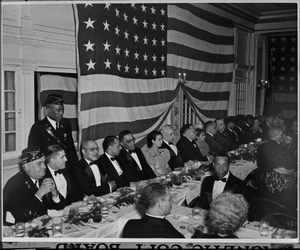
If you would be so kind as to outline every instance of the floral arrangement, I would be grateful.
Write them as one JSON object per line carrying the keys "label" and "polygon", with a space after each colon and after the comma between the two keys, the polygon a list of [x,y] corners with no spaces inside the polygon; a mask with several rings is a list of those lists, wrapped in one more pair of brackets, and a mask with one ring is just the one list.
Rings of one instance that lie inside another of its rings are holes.
{"label": "floral arrangement", "polygon": [[125,206],[132,205],[136,203],[137,203],[138,198],[139,194],[139,191],[136,192],[132,189],[128,187],[122,187],[124,188],[120,188],[116,191],[120,193],[120,196],[117,198],[115,203],[114,204],[115,207],[120,208],[121,206]]}

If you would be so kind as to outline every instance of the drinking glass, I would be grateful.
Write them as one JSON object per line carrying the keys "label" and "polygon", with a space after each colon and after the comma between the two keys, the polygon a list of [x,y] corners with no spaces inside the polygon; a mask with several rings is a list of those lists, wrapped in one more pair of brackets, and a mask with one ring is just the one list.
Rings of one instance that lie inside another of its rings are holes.
{"label": "drinking glass", "polygon": [[52,236],[55,237],[61,237],[62,235],[63,227],[63,223],[62,221],[57,223],[56,223],[52,225]]}
{"label": "drinking glass", "polygon": [[24,237],[25,233],[25,224],[23,222],[19,222],[15,224],[15,227],[16,237]]}
{"label": "drinking glass", "polygon": [[259,231],[260,235],[264,237],[268,237],[269,233],[269,222],[265,221],[261,221],[259,225]]}
{"label": "drinking glass", "polygon": [[36,217],[37,213],[33,211],[30,210],[24,213],[24,214],[29,224],[29,228],[33,227],[32,226],[32,222],[35,217]]}
{"label": "drinking glass", "polygon": [[192,210],[192,216],[194,220],[200,220],[201,218],[201,211],[202,209],[200,207],[196,206],[197,207],[193,207]]}

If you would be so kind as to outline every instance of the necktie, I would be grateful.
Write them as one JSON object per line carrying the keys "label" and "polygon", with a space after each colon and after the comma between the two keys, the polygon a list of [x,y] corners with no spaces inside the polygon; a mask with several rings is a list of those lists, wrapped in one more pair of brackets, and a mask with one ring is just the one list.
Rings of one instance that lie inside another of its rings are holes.
{"label": "necktie", "polygon": [[130,154],[135,153],[137,152],[134,150],[129,150],[129,152]]}
{"label": "necktie", "polygon": [[63,170],[59,169],[61,170],[58,170],[54,172],[55,176],[58,174],[62,174],[63,172]]}
{"label": "necktie", "polygon": [[112,160],[110,161],[113,161],[117,159],[114,157],[109,158]]}
{"label": "necktie", "polygon": [[221,178],[221,179],[216,176],[215,179],[215,181],[219,181],[226,182],[226,178]]}
{"label": "necktie", "polygon": [[92,161],[88,164],[91,165],[95,165],[93,164],[97,165],[97,161]]}
{"label": "necktie", "polygon": [[169,145],[173,145],[173,143],[171,142],[169,142]]}

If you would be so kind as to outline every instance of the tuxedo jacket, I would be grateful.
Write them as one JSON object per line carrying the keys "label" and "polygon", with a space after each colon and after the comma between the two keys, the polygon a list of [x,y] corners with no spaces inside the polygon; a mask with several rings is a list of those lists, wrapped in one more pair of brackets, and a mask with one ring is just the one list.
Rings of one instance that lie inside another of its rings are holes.
{"label": "tuxedo jacket", "polygon": [[58,145],[62,147],[65,151],[68,161],[66,167],[69,173],[71,173],[71,167],[78,163],[78,158],[73,139],[72,134],[72,130],[70,122],[68,118],[62,118],[59,129],[56,131],[47,118],[46,116],[43,120],[39,120],[35,122],[35,123],[31,128],[28,139],[28,146],[38,146],[45,155],[46,152],[46,148],[51,145]]}
{"label": "tuxedo jacket", "polygon": [[202,156],[201,152],[196,144],[196,143],[191,142],[189,139],[184,136],[181,136],[181,137],[177,143],[176,145],[178,149],[183,162],[186,162],[190,160],[207,161],[208,161],[208,158],[206,156]]}
{"label": "tuxedo jacket", "polygon": [[120,152],[119,156],[115,157],[122,163],[122,167],[126,170],[125,171],[131,174],[127,175],[129,176],[129,181],[132,182],[136,182],[142,180],[146,180],[151,179],[156,177],[156,176],[152,169],[147,162],[143,153],[141,149],[139,148],[135,148],[136,154],[141,164],[142,170],[141,170],[136,162],[129,152],[126,149],[122,148]]}
{"label": "tuxedo jacket", "polygon": [[79,188],[84,194],[89,196],[92,195],[97,196],[106,195],[104,194],[110,193],[110,189],[109,185],[106,180],[106,174],[104,169],[102,165],[96,164],[98,167],[100,174],[101,182],[101,186],[96,187],[96,181],[94,175],[90,166],[84,158],[82,158],[74,168],[74,180],[77,184]]}
{"label": "tuxedo jacket", "polygon": [[149,216],[145,214],[144,214],[142,218],[140,219],[132,219],[127,222],[123,230],[122,238],[185,238],[181,233],[177,231],[171,223],[166,219],[157,218]]}
{"label": "tuxedo jacket", "polygon": [[99,167],[105,171],[106,175],[106,180],[109,181],[115,181],[116,183],[116,187],[117,189],[121,187],[130,186],[130,173],[127,169],[123,167],[121,162],[119,158],[117,157],[116,156],[116,160],[118,163],[123,172],[119,177],[119,175],[117,171],[115,170],[114,166],[108,158],[106,154],[105,153],[101,155],[97,161],[99,165]]}
{"label": "tuxedo jacket", "polygon": [[[67,183],[67,192],[65,200],[66,200],[66,205],[70,205],[73,202],[78,201],[83,199],[83,194],[70,176],[68,172],[66,170],[62,170],[62,174],[64,177]],[[50,178],[54,179],[54,178],[49,169],[47,165],[46,167],[46,172],[43,178]]]}
{"label": "tuxedo jacket", "polygon": [[[198,201],[198,205],[203,209],[209,210],[210,208],[210,204],[212,200],[212,193],[216,175],[213,175],[206,177],[203,181],[201,188],[200,197]],[[229,176],[223,191],[231,191],[234,193],[243,193],[242,184],[243,186],[243,181],[240,179],[236,177],[231,173],[229,171]]]}
{"label": "tuxedo jacket", "polygon": [[276,141],[274,140],[270,140],[258,146],[257,153],[257,165],[260,170],[271,170],[275,168],[276,168],[275,163],[275,159],[277,155],[285,151],[284,146]]}
{"label": "tuxedo jacket", "polygon": [[212,137],[209,133],[205,133],[205,140],[209,146],[210,150],[210,155],[215,155],[221,152],[223,152],[222,146],[220,145],[218,141],[215,140],[213,136]]}
{"label": "tuxedo jacket", "polygon": [[184,162],[182,160],[180,154],[180,152],[177,148],[177,156],[171,147],[164,141],[163,142],[160,148],[162,148],[167,149],[170,153],[170,159],[168,163],[172,170],[176,169],[174,168],[182,167],[184,166]]}
{"label": "tuxedo jacket", "polygon": [[[22,168],[20,171],[8,180],[4,188],[3,193],[4,215],[6,214],[6,211],[8,211],[12,214],[15,219],[15,222],[28,222],[24,214],[24,213],[30,210],[37,213],[37,217],[43,215],[47,214],[47,209],[54,209],[59,210],[65,208],[65,199],[60,193],[59,196],[60,200],[57,204],[53,201],[51,193],[43,196],[42,201],[39,200],[35,195],[38,189],[31,179]],[[42,181],[40,178],[39,185],[41,185]]]}

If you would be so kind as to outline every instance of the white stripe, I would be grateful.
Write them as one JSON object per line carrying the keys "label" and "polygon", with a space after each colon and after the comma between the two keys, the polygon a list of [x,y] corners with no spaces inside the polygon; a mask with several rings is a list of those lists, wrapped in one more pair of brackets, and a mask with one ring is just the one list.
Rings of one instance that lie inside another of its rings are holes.
{"label": "white stripe", "polygon": [[60,90],[72,92],[77,92],[77,79],[75,78],[64,77],[53,75],[42,75],[41,78],[41,84],[40,89],[41,87],[41,92],[47,90]]}
{"label": "white stripe", "polygon": [[113,122],[131,122],[137,120],[153,118],[153,117],[158,116],[165,112],[175,100],[171,101],[173,102],[161,103],[162,104],[140,107],[133,107],[129,108],[125,107],[103,107],[82,111],[81,112],[82,129],[84,129],[97,124]]}
{"label": "white stripe", "polygon": [[233,71],[234,63],[222,64],[213,63],[209,63],[202,61],[196,60],[171,54],[168,54],[167,61],[167,65],[169,66],[180,67],[184,64],[185,68],[190,70],[211,73],[226,73],[231,72]]}
{"label": "white stripe", "polygon": [[[190,12],[173,5],[168,5],[168,17],[177,19],[187,23],[199,29],[201,29],[213,34],[227,36],[232,36],[234,35],[233,28],[227,28],[223,26],[214,25],[214,24],[209,22],[204,19],[200,18],[196,16]],[[195,5],[193,5],[197,8],[201,6]]]}
{"label": "white stripe", "polygon": [[122,78],[118,76],[104,74],[100,75],[98,74],[96,75],[80,76],[79,79],[80,84],[79,85],[79,90],[81,94],[99,91],[110,91],[128,93],[147,93],[163,91],[168,90],[172,90],[176,89],[178,83],[174,79],[168,78],[147,80],[137,79],[128,79]]}
{"label": "white stripe", "polygon": [[234,46],[232,45],[218,45],[212,44],[203,40],[196,39],[196,38],[181,32],[176,31],[172,30],[168,30],[167,35],[168,42],[172,42],[186,46],[192,48],[196,50],[203,51],[208,53],[219,54],[227,55],[234,54]]}

